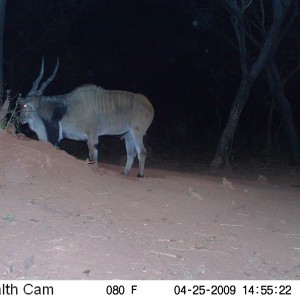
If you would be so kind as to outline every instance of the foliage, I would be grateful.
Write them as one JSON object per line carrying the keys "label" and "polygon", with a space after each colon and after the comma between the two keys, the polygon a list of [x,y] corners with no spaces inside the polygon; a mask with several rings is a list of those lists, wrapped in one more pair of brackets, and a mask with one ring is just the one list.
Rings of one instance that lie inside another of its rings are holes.
{"label": "foliage", "polygon": [[15,105],[13,109],[10,105],[12,101],[12,99],[10,95],[10,90],[6,90],[6,99],[1,109],[0,114],[0,127],[3,131],[7,132],[8,131],[13,134],[18,130],[19,122],[19,116],[18,112],[19,106]]}

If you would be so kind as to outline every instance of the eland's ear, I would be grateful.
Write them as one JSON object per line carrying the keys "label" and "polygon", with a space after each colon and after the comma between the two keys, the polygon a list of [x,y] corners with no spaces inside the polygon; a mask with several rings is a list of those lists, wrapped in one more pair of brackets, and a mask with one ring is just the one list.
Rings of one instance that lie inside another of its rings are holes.
{"label": "eland's ear", "polygon": [[17,101],[17,105],[22,105],[27,103],[26,98],[23,98],[19,97]]}

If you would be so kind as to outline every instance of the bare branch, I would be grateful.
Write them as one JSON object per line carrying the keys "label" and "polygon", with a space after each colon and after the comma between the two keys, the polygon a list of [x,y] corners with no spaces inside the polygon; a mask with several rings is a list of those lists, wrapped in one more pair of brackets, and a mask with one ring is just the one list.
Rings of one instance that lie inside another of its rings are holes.
{"label": "bare branch", "polygon": [[[223,2],[225,6],[231,15],[232,17],[231,19],[235,32],[238,42],[240,54],[240,63],[242,71],[244,75],[248,73],[247,56],[247,50],[245,38],[245,33],[246,33],[243,14],[242,9],[238,6],[237,1],[233,0],[223,0]],[[250,1],[246,1],[248,4],[248,2],[252,2],[252,0]]]}
{"label": "bare branch", "polygon": [[262,31],[265,32],[265,16],[264,9],[263,0],[260,0],[261,16],[261,23]]}
{"label": "bare branch", "polygon": [[241,0],[242,7],[241,8],[243,14],[250,5],[251,5],[253,0]]}

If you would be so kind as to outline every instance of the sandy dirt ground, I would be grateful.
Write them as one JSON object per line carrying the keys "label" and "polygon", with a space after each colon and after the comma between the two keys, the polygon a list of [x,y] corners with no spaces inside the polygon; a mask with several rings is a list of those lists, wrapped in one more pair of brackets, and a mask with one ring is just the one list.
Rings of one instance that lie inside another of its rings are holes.
{"label": "sandy dirt ground", "polygon": [[129,177],[121,176],[122,167],[108,164],[90,165],[69,155],[63,151],[54,148],[49,144],[4,134],[0,139],[0,279],[219,279],[300,279],[300,175],[264,177],[250,176],[217,176],[199,175],[146,168],[144,179],[136,178],[137,169],[133,169]]}

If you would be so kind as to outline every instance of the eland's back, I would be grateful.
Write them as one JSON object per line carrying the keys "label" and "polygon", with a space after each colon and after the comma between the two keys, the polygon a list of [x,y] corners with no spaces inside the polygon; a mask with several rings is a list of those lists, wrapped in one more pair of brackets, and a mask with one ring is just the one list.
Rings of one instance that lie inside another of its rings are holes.
{"label": "eland's back", "polygon": [[137,130],[143,131],[145,134],[153,119],[154,113],[153,107],[149,101],[144,95],[123,91],[106,90],[100,87],[93,85],[86,85],[76,89],[66,96],[65,101],[68,106],[68,112],[62,122],[67,122],[71,119],[82,119],[81,123],[83,126],[93,124],[94,129],[96,126],[99,135],[117,135],[124,134],[133,127]]}

